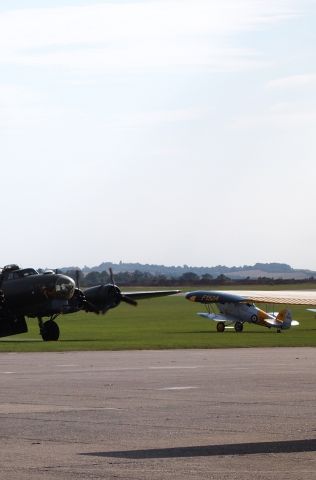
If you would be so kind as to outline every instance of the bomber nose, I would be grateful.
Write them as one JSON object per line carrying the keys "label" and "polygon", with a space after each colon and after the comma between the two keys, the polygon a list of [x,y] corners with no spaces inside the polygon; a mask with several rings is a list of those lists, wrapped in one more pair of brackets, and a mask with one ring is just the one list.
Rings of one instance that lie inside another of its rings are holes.
{"label": "bomber nose", "polygon": [[56,293],[59,298],[70,299],[74,295],[75,287],[75,283],[73,279],[69,277],[65,276],[59,276],[56,281],[55,288]]}

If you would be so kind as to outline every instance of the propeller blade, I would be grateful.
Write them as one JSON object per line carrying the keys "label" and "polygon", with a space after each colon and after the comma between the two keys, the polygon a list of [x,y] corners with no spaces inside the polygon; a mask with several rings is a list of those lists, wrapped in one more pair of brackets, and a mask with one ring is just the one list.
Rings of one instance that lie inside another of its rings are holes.
{"label": "propeller blade", "polygon": [[111,267],[109,268],[110,276],[110,281],[113,286],[115,285],[113,271]]}
{"label": "propeller blade", "polygon": [[133,306],[137,306],[139,304],[136,301],[125,295],[121,295],[121,301],[122,301],[128,304]]}
{"label": "propeller blade", "polygon": [[100,309],[98,309],[98,307],[91,302],[90,302],[86,300],[84,300],[84,304],[86,305],[87,309],[86,311],[88,311],[98,314],[100,313]]}
{"label": "propeller blade", "polygon": [[76,272],[75,276],[76,276],[75,282],[76,284],[76,288],[78,288],[79,290],[80,286],[80,280],[79,282],[80,276],[80,272],[77,268]]}
{"label": "propeller blade", "polygon": [[110,266],[109,270],[110,274],[110,278],[111,284],[117,288],[119,293],[120,299],[120,301],[122,301],[128,304],[133,306],[137,306],[137,302],[129,297],[122,294],[121,294],[120,290],[115,284],[114,280],[114,276],[112,268]]}

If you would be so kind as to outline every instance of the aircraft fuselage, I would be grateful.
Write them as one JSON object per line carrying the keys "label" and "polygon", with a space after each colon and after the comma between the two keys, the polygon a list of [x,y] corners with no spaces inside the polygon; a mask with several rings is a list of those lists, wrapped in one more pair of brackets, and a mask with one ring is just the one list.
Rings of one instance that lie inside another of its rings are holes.
{"label": "aircraft fuselage", "polygon": [[75,285],[73,279],[64,275],[52,273],[40,274],[35,270],[31,269],[26,269],[22,270],[18,270],[2,273],[1,286],[6,302],[7,308],[13,310],[18,314],[28,316],[48,316],[59,313],[63,313],[64,309],[68,307],[68,301],[74,295]]}

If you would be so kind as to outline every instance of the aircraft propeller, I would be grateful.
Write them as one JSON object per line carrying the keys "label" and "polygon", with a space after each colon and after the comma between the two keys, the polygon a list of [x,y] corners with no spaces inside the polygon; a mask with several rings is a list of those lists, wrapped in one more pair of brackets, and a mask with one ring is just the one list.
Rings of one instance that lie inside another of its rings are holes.
{"label": "aircraft propeller", "polygon": [[110,283],[96,286],[94,287],[89,287],[84,290],[85,302],[88,311],[91,311],[97,313],[105,314],[108,310],[117,306],[122,302],[126,303],[133,306],[137,306],[137,302],[121,292],[120,288],[115,284],[113,272],[110,267],[109,273],[110,279]]}
{"label": "aircraft propeller", "polygon": [[111,285],[112,285],[115,290],[116,295],[119,297],[119,300],[124,302],[128,304],[133,306],[137,306],[138,305],[137,302],[126,295],[122,294],[120,289],[115,284],[114,280],[114,276],[112,268],[109,268],[110,278]]}

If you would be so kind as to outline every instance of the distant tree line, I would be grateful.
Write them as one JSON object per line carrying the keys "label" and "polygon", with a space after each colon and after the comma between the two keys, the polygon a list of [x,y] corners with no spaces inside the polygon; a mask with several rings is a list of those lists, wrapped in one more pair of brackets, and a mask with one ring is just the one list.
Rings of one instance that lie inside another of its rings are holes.
{"label": "distant tree line", "polygon": [[[156,287],[169,286],[173,287],[178,286],[201,286],[224,285],[230,286],[237,285],[284,285],[296,283],[297,284],[311,283],[316,281],[316,279],[312,276],[306,279],[292,279],[272,278],[263,276],[256,279],[248,277],[239,279],[232,279],[222,274],[215,276],[208,274],[199,275],[193,272],[187,272],[179,276],[169,276],[161,274],[155,275],[151,273],[135,270],[135,271],[122,272],[114,273],[114,277],[115,283],[121,286],[143,286]],[[81,287],[87,287],[102,284],[106,284],[111,282],[110,274],[107,270],[101,271],[91,271],[85,275],[82,270],[67,270],[62,272],[77,281]]]}
{"label": "distant tree line", "polygon": [[[155,275],[165,275],[168,277],[178,277],[187,272],[193,272],[199,275],[209,274],[213,277],[223,274],[229,277],[231,273],[235,273],[259,270],[277,276],[281,272],[294,275],[296,271],[290,265],[283,263],[257,263],[253,266],[249,265],[228,267],[224,265],[219,265],[211,267],[201,267],[184,265],[180,266],[170,266],[150,264],[132,263],[126,263],[121,261],[120,263],[102,262],[100,265],[92,267],[85,266],[81,270],[86,274],[95,271],[99,272],[108,271],[111,267],[114,271],[121,272],[128,272],[132,273],[136,271],[143,272],[149,272]],[[76,267],[70,267],[66,270],[70,270]],[[247,273],[241,276],[247,277]]]}

